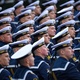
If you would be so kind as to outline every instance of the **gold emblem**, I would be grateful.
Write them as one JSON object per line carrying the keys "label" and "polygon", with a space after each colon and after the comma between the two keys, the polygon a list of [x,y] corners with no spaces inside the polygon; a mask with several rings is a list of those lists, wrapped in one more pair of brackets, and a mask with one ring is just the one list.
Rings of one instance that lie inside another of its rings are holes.
{"label": "gold emblem", "polygon": [[39,80],[36,78],[32,79],[35,80]]}

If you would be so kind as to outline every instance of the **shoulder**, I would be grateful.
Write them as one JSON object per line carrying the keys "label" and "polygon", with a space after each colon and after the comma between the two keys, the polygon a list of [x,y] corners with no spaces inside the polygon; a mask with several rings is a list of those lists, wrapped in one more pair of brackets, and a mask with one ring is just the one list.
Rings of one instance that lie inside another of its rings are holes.
{"label": "shoulder", "polygon": [[27,76],[34,78],[38,78],[36,74],[31,71],[29,71]]}
{"label": "shoulder", "polygon": [[7,69],[3,69],[2,72],[2,73],[6,74],[10,74],[10,73]]}
{"label": "shoulder", "polygon": [[11,80],[12,78],[10,73],[7,69],[3,69],[1,70],[0,68],[0,70],[1,76],[0,74],[1,78],[4,78],[6,80]]}
{"label": "shoulder", "polygon": [[26,78],[28,80],[38,80],[38,78],[36,74],[35,74],[30,70],[26,71],[26,72],[24,76],[24,80]]}
{"label": "shoulder", "polygon": [[57,70],[65,71],[68,67],[70,64],[70,62],[64,59],[60,58],[57,60],[56,60],[53,66],[52,72],[53,71],[59,71]]}
{"label": "shoulder", "polygon": [[35,64],[32,68],[31,66],[32,69],[37,69],[41,67],[42,66],[47,67],[45,66],[49,66],[49,64],[47,63],[43,60],[41,61],[36,65]]}

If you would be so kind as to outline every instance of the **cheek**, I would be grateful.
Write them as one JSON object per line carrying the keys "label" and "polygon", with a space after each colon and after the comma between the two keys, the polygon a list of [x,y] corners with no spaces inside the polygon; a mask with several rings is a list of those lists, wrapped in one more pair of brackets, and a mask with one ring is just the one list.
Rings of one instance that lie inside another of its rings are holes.
{"label": "cheek", "polygon": [[30,59],[30,64],[33,65],[34,65],[34,58],[32,56]]}
{"label": "cheek", "polygon": [[8,60],[7,58],[3,58],[2,62],[5,64]]}
{"label": "cheek", "polygon": [[44,54],[48,54],[48,50],[45,48],[43,51]]}
{"label": "cheek", "polygon": [[52,29],[49,31],[52,33],[54,33],[54,30]]}
{"label": "cheek", "polygon": [[67,50],[66,55],[70,57],[71,56],[74,54],[70,51],[68,51]]}
{"label": "cheek", "polygon": [[49,40],[49,38],[47,37],[45,37],[45,42],[48,42]]}
{"label": "cheek", "polygon": [[11,36],[7,36],[7,38],[13,38]]}

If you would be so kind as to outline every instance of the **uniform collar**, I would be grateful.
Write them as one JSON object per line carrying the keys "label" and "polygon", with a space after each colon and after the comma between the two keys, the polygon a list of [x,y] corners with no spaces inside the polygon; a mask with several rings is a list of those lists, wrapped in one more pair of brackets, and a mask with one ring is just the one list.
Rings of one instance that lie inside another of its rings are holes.
{"label": "uniform collar", "polygon": [[39,56],[35,56],[36,59],[39,60],[45,60]]}
{"label": "uniform collar", "polygon": [[67,59],[63,57],[58,57],[63,60],[68,61]]}

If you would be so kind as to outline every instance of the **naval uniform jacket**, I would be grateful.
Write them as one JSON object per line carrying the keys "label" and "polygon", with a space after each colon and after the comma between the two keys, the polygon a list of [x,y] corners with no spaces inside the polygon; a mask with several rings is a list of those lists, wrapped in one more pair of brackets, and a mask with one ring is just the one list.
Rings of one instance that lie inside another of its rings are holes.
{"label": "naval uniform jacket", "polygon": [[64,58],[63,57],[59,57],[55,62],[53,66],[52,70],[55,74],[57,78],[57,80],[80,80],[80,73],[76,67],[75,64],[74,64],[70,62]]}
{"label": "naval uniform jacket", "polygon": [[37,74],[36,76],[29,68],[24,66],[19,66],[21,67],[18,67],[14,75],[12,80],[38,80]]}
{"label": "naval uniform jacket", "polygon": [[31,68],[33,72],[37,75],[38,75],[39,79],[40,80],[49,80],[48,77],[50,67],[48,63],[46,63],[44,59],[43,59],[39,56],[35,56],[35,60],[33,61],[35,61],[35,65],[32,67]]}
{"label": "naval uniform jacket", "polygon": [[12,78],[10,73],[7,69],[3,68],[0,64],[0,80],[12,80]]}

